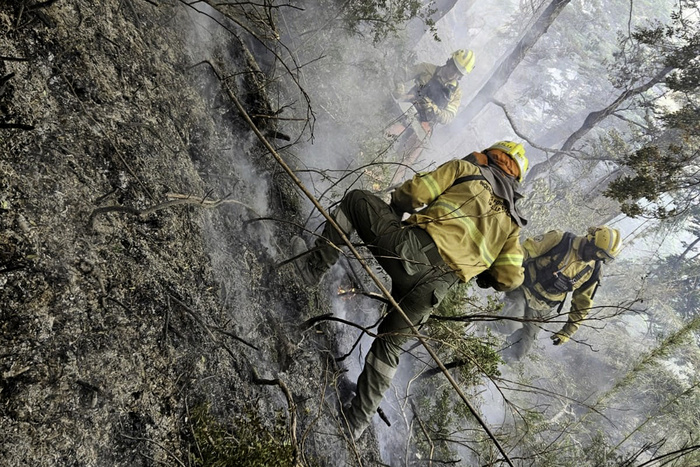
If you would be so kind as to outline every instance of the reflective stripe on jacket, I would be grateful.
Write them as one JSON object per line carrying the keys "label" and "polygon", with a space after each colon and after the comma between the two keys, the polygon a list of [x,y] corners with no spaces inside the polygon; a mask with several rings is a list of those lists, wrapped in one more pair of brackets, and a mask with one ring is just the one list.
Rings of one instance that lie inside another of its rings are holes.
{"label": "reflective stripe on jacket", "polygon": [[406,222],[422,227],[429,233],[442,257],[464,282],[487,269],[496,282],[496,290],[511,290],[522,284],[524,277],[522,265],[523,253],[519,243],[520,229],[510,216],[502,199],[495,196],[489,184],[484,180],[476,180],[453,185],[458,178],[481,173],[477,165],[462,160],[452,160],[442,165],[432,172],[416,175],[392,193],[392,203],[408,213],[427,205],[424,209],[411,215]]}

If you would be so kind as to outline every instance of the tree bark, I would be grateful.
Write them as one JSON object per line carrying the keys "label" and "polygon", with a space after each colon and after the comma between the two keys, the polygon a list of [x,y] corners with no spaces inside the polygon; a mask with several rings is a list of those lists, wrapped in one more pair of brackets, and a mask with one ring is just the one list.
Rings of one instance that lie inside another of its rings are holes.
{"label": "tree bark", "polygon": [[488,80],[466,107],[457,117],[453,125],[463,127],[479,114],[483,108],[493,97],[500,88],[506,83],[513,72],[524,58],[527,53],[547,30],[570,0],[553,0],[544,10],[532,26],[527,30],[511,52],[499,60],[500,65],[493,69]]}
{"label": "tree bark", "polygon": [[567,139],[561,149],[563,151],[570,151],[574,144],[592,129],[599,123],[615,111],[623,102],[631,97],[642,93],[646,91],[663,80],[674,68],[669,66],[660,71],[646,83],[636,88],[629,89],[624,92],[607,107],[599,111],[595,111],[590,113],[585,120],[582,126]]}

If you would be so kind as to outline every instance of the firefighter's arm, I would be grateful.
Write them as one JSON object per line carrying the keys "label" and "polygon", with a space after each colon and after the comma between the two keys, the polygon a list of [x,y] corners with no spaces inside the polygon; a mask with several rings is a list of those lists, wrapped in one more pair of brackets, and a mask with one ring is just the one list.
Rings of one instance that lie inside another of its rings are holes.
{"label": "firefighter's arm", "polygon": [[567,323],[563,326],[561,330],[556,333],[552,336],[555,346],[567,342],[578,329],[581,323],[588,315],[589,311],[593,305],[593,301],[592,297],[596,287],[596,283],[593,283],[583,291],[581,288],[575,290],[572,294],[571,307],[568,316]]}
{"label": "firefighter's arm", "polygon": [[455,118],[461,102],[462,96],[462,91],[460,87],[457,87],[453,94],[451,99],[448,103],[446,107],[442,109],[435,107],[435,114],[434,121],[441,124],[447,124],[453,121]]}
{"label": "firefighter's arm", "polygon": [[526,259],[538,257],[549,251],[561,241],[564,233],[558,230],[553,230],[543,234],[528,238],[524,241],[522,245],[524,252],[524,258]]}
{"label": "firefighter's arm", "polygon": [[411,67],[405,67],[395,74],[393,78],[394,88],[393,93],[393,97],[399,100],[407,99],[411,100],[414,96],[408,95],[413,92],[414,87],[424,85],[429,80],[432,75],[430,64],[424,63],[420,63]]}
{"label": "firefighter's arm", "polygon": [[515,289],[523,283],[524,277],[524,270],[522,266],[523,258],[523,253],[518,240],[520,229],[516,228],[510,235],[499,254],[488,270],[483,272],[477,276],[477,285],[483,288],[491,287],[498,291],[509,291]]}
{"label": "firefighter's arm", "polygon": [[429,204],[444,192],[447,188],[451,187],[457,178],[469,175],[480,174],[480,170],[474,165],[467,162],[454,159],[443,164],[434,171],[415,175],[412,179],[405,182],[392,193],[391,203],[394,208],[402,212],[412,212],[424,206]]}

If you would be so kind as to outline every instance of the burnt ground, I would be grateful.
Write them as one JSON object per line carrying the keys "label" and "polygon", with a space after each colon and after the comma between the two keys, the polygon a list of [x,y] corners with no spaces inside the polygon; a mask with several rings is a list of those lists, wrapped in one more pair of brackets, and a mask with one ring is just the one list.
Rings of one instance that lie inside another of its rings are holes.
{"label": "burnt ground", "polygon": [[[196,465],[198,447],[190,417],[195,407],[208,407],[213,419],[233,433],[255,413],[270,430],[280,421],[287,431],[292,417],[282,387],[290,389],[297,426],[294,434],[305,462],[320,465],[372,464],[377,459],[370,432],[356,452],[341,436],[325,388],[332,385],[336,370],[325,334],[299,331],[299,323],[326,307],[321,295],[301,288],[289,267],[274,267],[289,254],[287,239],[299,230],[292,221],[300,216],[299,192],[256,138],[235,108],[210,64],[230,78],[226,83],[252,115],[271,112],[260,83],[265,79],[237,34],[227,33],[207,56],[190,45],[193,20],[180,1],[32,1],[0,0],[0,339],[0,464],[10,466],[117,466]],[[170,192],[190,197],[188,202],[167,204]],[[284,383],[261,386],[254,376]]]}

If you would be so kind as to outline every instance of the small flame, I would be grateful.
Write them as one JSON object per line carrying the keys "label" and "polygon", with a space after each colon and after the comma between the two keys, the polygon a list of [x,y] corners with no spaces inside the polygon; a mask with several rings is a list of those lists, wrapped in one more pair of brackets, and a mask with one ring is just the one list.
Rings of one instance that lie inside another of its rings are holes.
{"label": "small flame", "polygon": [[[337,295],[340,296],[348,295],[351,296],[357,293],[359,289],[352,287],[348,289],[345,289],[341,286],[339,286],[337,291]],[[347,298],[345,299],[349,298],[351,297],[345,297]]]}

